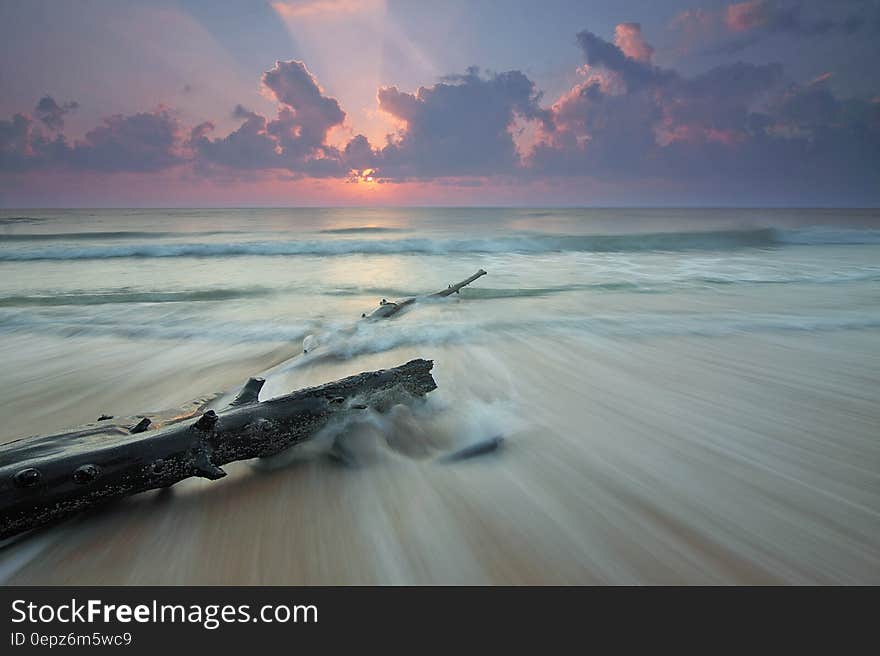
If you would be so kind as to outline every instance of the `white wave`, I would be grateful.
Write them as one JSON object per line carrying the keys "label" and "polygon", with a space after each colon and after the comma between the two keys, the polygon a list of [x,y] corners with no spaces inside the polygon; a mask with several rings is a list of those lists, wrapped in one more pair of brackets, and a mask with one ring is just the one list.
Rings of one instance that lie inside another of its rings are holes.
{"label": "white wave", "polygon": [[739,314],[708,314],[691,315],[637,314],[593,316],[551,320],[500,321],[427,323],[419,322],[361,322],[352,326],[336,326],[308,335],[312,347],[309,352],[283,366],[282,370],[290,370],[326,359],[349,360],[361,355],[386,352],[400,347],[442,345],[465,342],[481,342],[507,334],[540,336],[574,334],[624,338],[644,338],[670,336],[695,336],[718,337],[759,332],[816,332],[880,328],[880,312],[838,313],[832,316],[773,314],[758,314],[745,317]]}
{"label": "white wave", "polygon": [[778,239],[781,243],[797,245],[869,245],[880,244],[880,229],[849,229],[820,226],[794,230],[778,230]]}
{"label": "white wave", "polygon": [[382,239],[345,239],[286,241],[262,241],[194,243],[139,243],[93,246],[83,245],[37,248],[7,248],[0,250],[0,261],[66,260],[131,258],[262,256],[280,256],[370,254],[525,253],[532,254],[569,251],[592,252],[608,252],[658,250],[726,249],[774,245],[777,233],[771,229],[623,235],[558,235],[524,234],[501,237],[476,237],[465,239],[436,238]]}

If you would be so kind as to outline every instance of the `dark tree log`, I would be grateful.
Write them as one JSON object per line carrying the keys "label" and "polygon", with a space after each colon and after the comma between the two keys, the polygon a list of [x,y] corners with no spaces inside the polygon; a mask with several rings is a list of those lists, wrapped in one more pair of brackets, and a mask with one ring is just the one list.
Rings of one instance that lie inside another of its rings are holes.
{"label": "dark tree log", "polygon": [[0,539],[79,513],[109,501],[151,489],[164,488],[193,476],[214,480],[226,476],[221,466],[230,462],[274,455],[315,435],[332,417],[370,407],[381,411],[398,402],[422,396],[437,388],[431,373],[433,361],[418,359],[392,369],[367,372],[262,402],[257,398],[263,380],[251,379],[229,407],[218,413],[208,409],[196,422],[182,420],[166,422],[163,427],[134,435],[122,425],[95,424],[80,430],[55,435],[24,438],[0,446]]}
{"label": "dark tree log", "polygon": [[[117,417],[107,414],[100,415],[95,422],[65,431],[59,435],[37,436],[17,440],[15,444],[22,444],[25,440],[32,441],[41,441],[46,444],[58,441],[64,441],[87,435],[96,436],[104,434],[109,435],[120,435],[133,434],[156,429],[203,414],[211,404],[223,395],[219,393],[197,398],[177,408],[155,412],[143,413],[135,416],[123,417]],[[4,445],[0,445],[0,461],[2,457]]]}
{"label": "dark tree log", "polygon": [[[160,428],[202,415],[222,394],[214,394],[195,399],[177,408],[163,411],[147,413],[131,417],[114,417],[106,414],[99,417],[96,422],[70,429],[61,433],[23,438],[4,444],[0,444],[0,468],[15,463],[15,457],[33,459],[58,453],[67,447],[82,449],[87,449],[108,444],[108,438],[128,439],[130,435]],[[0,474],[0,491],[3,483],[2,474]],[[2,501],[0,501],[0,512],[2,512]]]}
{"label": "dark tree log", "polygon": [[[391,302],[382,299],[378,308],[368,315],[364,314],[363,317],[371,320],[378,319],[387,318],[397,313],[406,307],[416,302],[419,297],[414,297]],[[450,285],[447,289],[428,295],[428,298],[445,297],[455,293],[460,293],[461,288],[465,287],[487,273],[485,270],[481,269],[472,276],[454,285]]]}

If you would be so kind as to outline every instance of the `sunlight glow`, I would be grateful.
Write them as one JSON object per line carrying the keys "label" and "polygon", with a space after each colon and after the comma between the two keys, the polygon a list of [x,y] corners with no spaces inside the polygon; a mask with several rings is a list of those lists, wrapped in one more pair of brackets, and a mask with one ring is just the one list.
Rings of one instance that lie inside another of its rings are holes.
{"label": "sunlight glow", "polygon": [[[334,128],[329,138],[329,144],[339,147],[357,134],[364,134],[374,147],[384,145],[389,135],[393,138],[403,125],[397,119],[379,110],[376,98],[377,90],[391,82],[384,75],[384,57],[388,51],[403,53],[409,62],[427,78],[436,77],[441,71],[411,36],[399,26],[388,10],[386,0],[276,0],[270,4],[292,38],[301,57],[322,82],[328,94],[338,99],[347,114],[344,125]],[[332,22],[333,38],[327,39],[327,24]],[[346,58],[349,64],[341,68],[335,64],[341,58]]]}

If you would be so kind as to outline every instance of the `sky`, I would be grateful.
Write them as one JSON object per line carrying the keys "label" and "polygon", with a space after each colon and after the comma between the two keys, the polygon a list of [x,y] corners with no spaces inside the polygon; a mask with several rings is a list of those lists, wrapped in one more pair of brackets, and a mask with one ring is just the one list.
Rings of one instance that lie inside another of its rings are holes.
{"label": "sky", "polygon": [[0,207],[103,207],[456,205],[571,206],[878,206],[880,193],[880,0],[666,0],[540,0],[402,0],[0,0],[0,35],[6,54],[0,61]]}

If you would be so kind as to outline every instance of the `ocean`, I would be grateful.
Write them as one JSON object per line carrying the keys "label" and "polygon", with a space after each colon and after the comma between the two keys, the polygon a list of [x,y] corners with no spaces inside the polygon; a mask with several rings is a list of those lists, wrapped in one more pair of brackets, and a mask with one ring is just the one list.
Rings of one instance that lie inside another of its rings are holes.
{"label": "ocean", "polygon": [[[235,583],[340,584],[431,583],[880,583],[880,210],[808,209],[718,209],[305,208],[295,209],[2,210],[0,220],[0,442],[93,421],[101,414],[124,415],[175,407],[203,394],[233,390],[253,374],[267,377],[262,398],[419,357],[434,359],[438,388],[425,404],[364,418],[343,429],[357,461],[345,467],[326,457],[330,435],[270,463],[237,463],[220,482],[185,481],[167,495],[148,493],[0,548],[0,577],[6,583],[47,584]],[[393,300],[441,290],[482,268],[489,273],[450,298],[425,300],[387,321],[359,322],[383,298]],[[504,447],[473,460],[448,464],[442,455],[498,435]]]}

